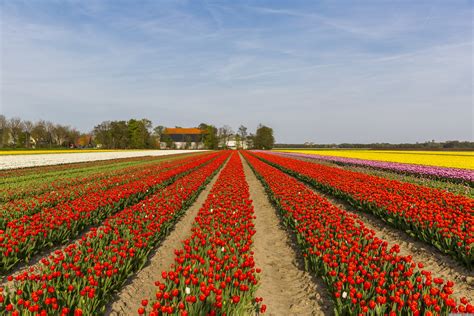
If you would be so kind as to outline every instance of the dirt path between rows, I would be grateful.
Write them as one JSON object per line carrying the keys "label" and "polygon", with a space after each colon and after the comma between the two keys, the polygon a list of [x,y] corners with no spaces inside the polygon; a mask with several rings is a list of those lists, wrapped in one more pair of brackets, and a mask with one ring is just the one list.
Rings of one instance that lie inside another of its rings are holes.
{"label": "dirt path between rows", "polygon": [[[434,247],[409,235],[405,232],[389,225],[379,218],[369,213],[359,211],[354,208],[348,203],[340,199],[335,198],[316,189],[310,185],[300,181],[317,194],[325,198],[333,204],[349,213],[356,214],[366,227],[375,231],[377,237],[388,242],[390,248],[397,243],[400,247],[400,255],[406,256],[410,255],[416,263],[420,262],[424,264],[424,270],[431,271],[434,277],[440,277],[445,280],[450,280],[455,282],[454,292],[453,296],[459,300],[462,296],[472,300],[474,297],[474,271],[469,269],[449,256],[444,254]],[[338,168],[345,169],[346,168],[331,163],[323,162],[320,164],[330,165]],[[299,160],[314,162],[314,159],[299,157],[294,157]]]}
{"label": "dirt path between rows", "polygon": [[179,220],[166,238],[150,256],[149,260],[146,266],[134,275],[111,300],[106,309],[105,315],[138,315],[137,311],[143,299],[154,299],[157,288],[154,284],[155,281],[161,279],[161,272],[169,270],[174,261],[175,255],[173,250],[182,248],[182,241],[189,237],[195,218],[206,199],[211,189],[218,178],[221,171],[225,168],[226,162],[219,172],[214,177],[183,216]]}
{"label": "dirt path between rows", "polygon": [[250,193],[256,215],[255,224],[256,232],[253,247],[256,266],[262,269],[260,276],[260,285],[256,293],[256,297],[263,297],[263,303],[267,305],[267,311],[265,315],[329,315],[333,309],[332,302],[322,282],[304,270],[304,265],[301,254],[297,249],[295,241],[281,224],[275,210],[268,199],[263,187],[250,168],[242,157],[246,179],[249,185]]}
{"label": "dirt path between rows", "polygon": [[316,193],[325,198],[334,205],[350,213],[357,215],[367,228],[374,230],[377,237],[388,242],[389,248],[396,244],[400,245],[400,255],[406,256],[410,255],[416,263],[424,263],[424,269],[433,273],[433,277],[440,277],[445,280],[450,280],[455,282],[453,297],[459,299],[463,297],[470,299],[474,298],[474,271],[470,271],[464,266],[452,258],[442,253],[434,247],[422,241],[416,239],[404,232],[396,228],[390,226],[374,215],[356,210],[346,202],[332,197],[315,189],[309,185],[306,186]]}
{"label": "dirt path between rows", "polygon": [[[101,227],[107,218],[105,218],[99,223],[89,225],[85,227],[79,232],[77,236],[71,237],[64,243],[56,244],[41,250],[30,258],[28,261],[23,260],[18,263],[13,270],[3,274],[0,274],[0,288],[7,287],[10,289],[14,289],[14,282],[10,281],[6,281],[9,275],[15,277],[27,271],[38,269],[41,259],[48,258],[57,251],[63,251],[67,247],[73,243],[78,243],[82,238],[88,234],[95,228]],[[179,179],[176,179],[169,184],[158,189],[153,193],[146,196],[140,201],[145,200],[158,193]],[[131,207],[133,204],[123,208],[123,207],[112,214],[110,216],[116,215],[125,209]],[[170,157],[169,161],[179,159],[175,157]],[[190,154],[194,156],[199,154]]]}

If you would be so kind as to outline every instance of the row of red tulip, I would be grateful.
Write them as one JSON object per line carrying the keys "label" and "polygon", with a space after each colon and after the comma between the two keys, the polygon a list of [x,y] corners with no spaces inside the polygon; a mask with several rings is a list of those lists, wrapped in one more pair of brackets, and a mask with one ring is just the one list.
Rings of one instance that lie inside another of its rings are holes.
{"label": "row of red tulip", "polygon": [[[151,250],[163,239],[174,224],[196,197],[213,175],[230,155],[223,153],[209,163],[189,173],[165,188],[142,201],[111,216],[98,228],[92,230],[75,243],[70,244],[62,250],[58,250],[48,257],[43,258],[38,266],[15,277],[10,276],[9,280],[14,281],[14,290],[0,292],[0,313],[9,311],[13,315],[93,315],[102,314],[114,291],[120,288],[129,276],[143,267]],[[192,165],[186,166],[191,169]]]}
{"label": "row of red tulip", "polygon": [[161,163],[143,166],[143,165],[126,168],[119,170],[113,170],[107,173],[102,173],[83,178],[79,177],[72,179],[67,186],[23,199],[16,199],[8,202],[0,206],[0,229],[5,229],[8,223],[25,216],[30,216],[40,211],[44,208],[48,208],[53,207],[61,203],[67,204],[74,203],[73,200],[79,199],[83,196],[93,194],[100,193],[116,186],[124,184],[156,174],[174,166],[173,161],[166,161]]}
{"label": "row of red tulip", "polygon": [[34,197],[46,192],[60,189],[99,179],[98,177],[104,178],[115,172],[120,172],[129,169],[133,171],[142,168],[147,168],[153,164],[157,164],[175,159],[176,155],[167,155],[156,157],[138,157],[130,161],[112,160],[104,165],[96,165],[77,166],[69,164],[69,169],[49,172],[43,171],[41,167],[37,167],[38,169],[35,174],[30,176],[6,177],[0,180],[0,202],[7,202],[12,200],[23,199],[30,197]]}
{"label": "row of red tulip", "polygon": [[108,190],[89,194],[79,199],[56,205],[55,207],[44,209],[40,212],[30,216],[26,216],[9,222],[5,230],[0,230],[0,272],[4,273],[9,271],[22,260],[27,260],[33,255],[46,248],[63,243],[75,237],[88,226],[100,224],[105,218],[129,205],[134,204],[192,169],[215,158],[217,154],[208,154],[196,159],[195,157],[181,159],[165,165],[164,171],[161,167],[156,168],[156,173],[152,171],[149,175],[125,184],[115,186]]}
{"label": "row of red tulip", "polygon": [[258,280],[257,274],[260,270],[255,268],[252,248],[252,237],[255,232],[253,221],[254,215],[252,202],[249,198],[249,189],[244,175],[242,163],[237,153],[234,153],[217,180],[204,204],[195,219],[190,237],[183,242],[183,248],[175,250],[175,263],[169,271],[162,272],[162,280],[154,282],[157,287],[156,297],[144,299],[138,314],[160,315],[164,314],[183,315],[244,315],[264,312],[266,307],[261,304],[261,298],[254,298]]}
{"label": "row of red tulip", "polygon": [[423,265],[414,263],[410,256],[400,256],[398,244],[389,250],[387,242],[376,237],[374,231],[367,228],[357,216],[338,208],[325,199],[319,196],[295,179],[245,152],[246,158],[264,185],[273,203],[277,207],[286,226],[293,231],[302,250],[307,268],[317,274],[322,278],[333,298],[335,314],[354,315],[360,314],[379,315],[418,315],[447,314],[451,312],[474,312],[474,306],[468,304],[467,298],[463,298],[459,307],[452,297],[454,283],[434,277],[429,271],[422,270]]}
{"label": "row of red tulip", "polygon": [[41,167],[37,167],[34,174],[25,176],[4,176],[0,170],[0,203],[6,202],[17,199],[24,199],[28,197],[34,197],[43,193],[87,182],[101,176],[105,178],[109,174],[119,170],[123,170],[129,168],[139,168],[154,163],[160,163],[160,160],[168,159],[172,156],[163,157],[162,155],[161,159],[154,158],[154,160],[150,160],[150,157],[138,157],[134,160],[130,161],[110,160],[107,164],[94,166],[95,165],[78,166],[70,165],[68,169],[48,172]]}
{"label": "row of red tulip", "polygon": [[324,191],[346,200],[358,209],[370,212],[384,220],[388,224],[406,231],[411,235],[433,245],[441,251],[454,257],[470,268],[474,262],[474,200],[467,197],[453,194],[445,191],[397,181],[311,162],[269,154],[256,153],[257,156],[285,171],[307,182]]}

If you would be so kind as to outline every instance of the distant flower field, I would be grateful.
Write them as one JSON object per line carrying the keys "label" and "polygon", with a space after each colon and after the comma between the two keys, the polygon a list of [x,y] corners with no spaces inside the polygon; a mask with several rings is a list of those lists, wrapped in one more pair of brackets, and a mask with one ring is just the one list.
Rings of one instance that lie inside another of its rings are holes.
{"label": "distant flower field", "polygon": [[[474,267],[474,199],[442,190],[345,169],[312,157],[332,157],[307,154],[254,151],[176,151],[141,151],[73,154],[0,156],[0,167],[9,160],[9,170],[0,170],[0,315],[177,315],[261,315],[267,312],[271,315],[448,315],[452,313],[473,313],[472,274]],[[334,159],[424,167],[417,165],[338,157]],[[54,164],[14,169],[24,157],[25,162]],[[471,169],[424,166],[433,169],[446,169],[474,173]],[[296,251],[288,245],[289,233],[293,234]],[[93,160],[105,155],[106,161]],[[133,152],[141,156],[130,157]]]}
{"label": "distant flower field", "polygon": [[412,164],[443,167],[467,169],[474,169],[474,152],[443,152],[421,151],[387,151],[365,150],[277,150],[283,152],[293,152],[326,156],[371,160]]}
{"label": "distant flower field", "polygon": [[120,159],[150,156],[148,157],[170,155],[186,153],[195,153],[200,152],[195,150],[109,150],[50,150],[44,151],[41,150],[37,151],[0,151],[0,170],[16,168],[21,168],[37,166],[43,166],[61,164],[88,162],[94,161],[116,159]]}
{"label": "distant flower field", "polygon": [[36,149],[32,150],[0,150],[0,155],[21,155],[42,154],[75,153],[80,153],[101,152],[120,152],[135,151],[133,150],[121,150],[99,149],[47,149],[43,150],[39,149]]}

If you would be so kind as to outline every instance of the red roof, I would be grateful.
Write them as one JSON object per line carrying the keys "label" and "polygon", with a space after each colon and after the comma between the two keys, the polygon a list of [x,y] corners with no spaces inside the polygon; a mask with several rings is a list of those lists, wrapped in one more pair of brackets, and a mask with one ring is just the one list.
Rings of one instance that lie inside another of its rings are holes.
{"label": "red roof", "polygon": [[202,134],[205,132],[197,128],[166,128],[164,132],[164,134],[169,134],[167,135],[174,134]]}

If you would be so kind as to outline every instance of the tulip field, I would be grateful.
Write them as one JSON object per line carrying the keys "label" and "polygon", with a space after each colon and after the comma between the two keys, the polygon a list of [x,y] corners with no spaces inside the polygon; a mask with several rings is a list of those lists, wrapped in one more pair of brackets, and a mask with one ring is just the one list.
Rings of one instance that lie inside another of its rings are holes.
{"label": "tulip field", "polygon": [[343,165],[353,165],[386,170],[396,172],[429,177],[441,180],[455,181],[474,186],[474,154],[471,152],[428,152],[406,151],[387,151],[365,150],[283,150],[283,152],[289,155],[304,157],[337,163]]}
{"label": "tulip field", "polygon": [[[113,158],[106,160],[70,161],[60,156],[61,164],[55,164],[0,170],[0,315],[289,315],[447,315],[451,313],[474,313],[474,200],[470,194],[416,183],[384,176],[390,172],[436,176],[455,186],[470,186],[472,169],[465,168],[463,158],[457,158],[458,168],[427,164],[408,167],[399,162],[386,160],[378,167],[386,173],[375,174],[362,168],[350,169],[333,162],[339,159],[356,159],[342,164],[357,165],[361,157],[333,157],[328,163],[313,154],[263,151],[224,151],[182,152],[172,151],[154,156]],[[315,286],[267,288],[263,284],[276,284],[287,275]],[[282,251],[280,243],[266,246],[265,239],[278,231],[288,237],[288,249]],[[266,221],[265,233],[260,232],[255,220],[263,215],[263,206],[275,217]],[[273,251],[289,257],[290,264],[283,266],[279,260],[265,258]],[[301,312],[284,312],[275,308],[277,301]],[[165,265],[156,266],[156,256],[166,256]],[[168,242],[174,251],[158,251]],[[268,201],[268,207],[255,201],[255,197]],[[307,272],[312,278],[299,279]],[[308,310],[307,300],[315,301]]]}

